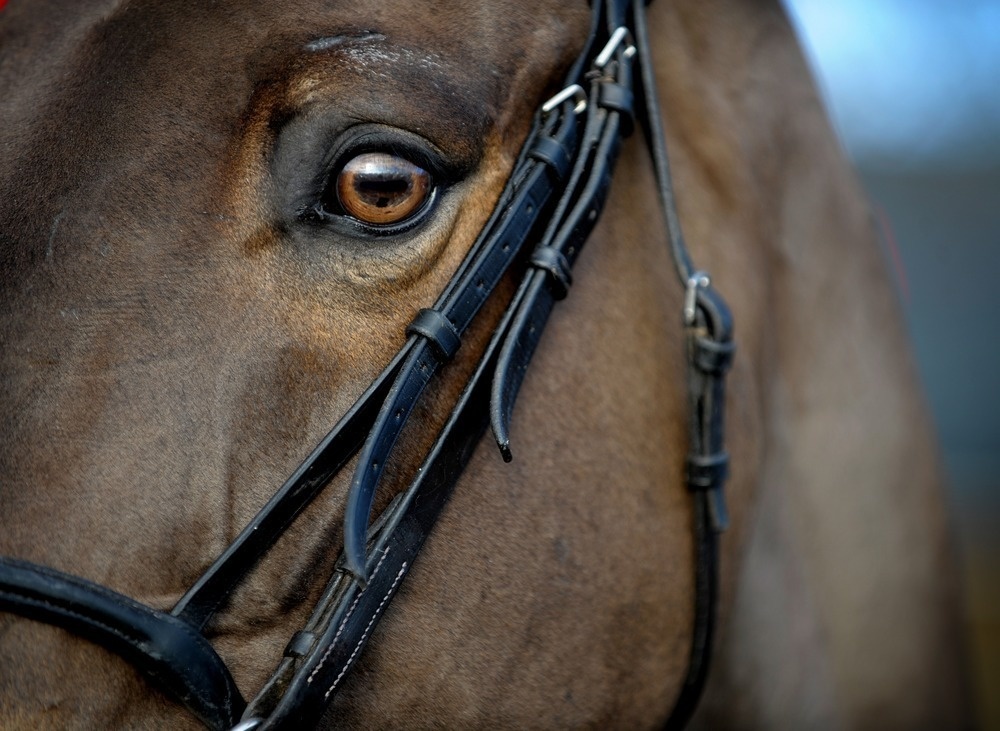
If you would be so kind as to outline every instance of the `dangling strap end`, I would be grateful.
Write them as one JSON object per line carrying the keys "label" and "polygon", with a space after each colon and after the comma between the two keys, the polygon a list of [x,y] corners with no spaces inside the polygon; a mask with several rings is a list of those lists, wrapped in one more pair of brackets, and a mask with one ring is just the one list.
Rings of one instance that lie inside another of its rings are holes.
{"label": "dangling strap end", "polygon": [[502,442],[498,441],[497,444],[502,457],[504,462],[508,463],[512,462],[513,456],[509,444],[509,439]]}
{"label": "dangling strap end", "polygon": [[491,399],[490,415],[491,427],[496,444],[505,463],[511,463],[513,456],[510,447],[510,440],[509,427],[510,415],[509,406],[500,398]]}

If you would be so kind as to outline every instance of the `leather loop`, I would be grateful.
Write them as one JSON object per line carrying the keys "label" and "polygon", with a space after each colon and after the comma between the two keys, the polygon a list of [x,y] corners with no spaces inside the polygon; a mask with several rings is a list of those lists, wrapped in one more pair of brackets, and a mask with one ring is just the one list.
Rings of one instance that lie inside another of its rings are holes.
{"label": "leather loop", "polygon": [[315,633],[304,630],[300,630],[295,632],[287,644],[283,654],[286,657],[292,657],[296,658],[305,656],[309,653],[315,644],[316,638]]}
{"label": "leather loop", "polygon": [[696,491],[714,489],[721,486],[728,475],[729,455],[724,452],[705,456],[689,455],[686,462],[686,479],[689,490]]}
{"label": "leather loop", "polygon": [[609,80],[600,84],[598,94],[598,105],[603,108],[619,112],[621,116],[620,124],[622,136],[626,137],[630,136],[634,129],[634,95],[631,89],[623,85]]}
{"label": "leather loop", "polygon": [[693,365],[704,374],[720,375],[726,372],[731,365],[736,345],[731,341],[719,342],[709,338],[696,336],[692,339],[693,351]]}
{"label": "leather loop", "polygon": [[571,165],[570,155],[563,145],[556,139],[550,136],[545,135],[538,137],[528,152],[528,156],[546,164],[553,174],[557,182],[561,182],[565,177]]}
{"label": "leather loop", "polygon": [[451,321],[439,311],[429,308],[422,308],[407,328],[407,334],[417,334],[427,338],[441,361],[449,361],[457,351],[461,343],[459,332]]}
{"label": "leather loop", "polygon": [[536,247],[530,260],[530,265],[545,272],[549,275],[548,280],[553,296],[557,300],[561,300],[566,297],[572,282],[572,276],[569,263],[564,255],[554,247],[548,246]]}

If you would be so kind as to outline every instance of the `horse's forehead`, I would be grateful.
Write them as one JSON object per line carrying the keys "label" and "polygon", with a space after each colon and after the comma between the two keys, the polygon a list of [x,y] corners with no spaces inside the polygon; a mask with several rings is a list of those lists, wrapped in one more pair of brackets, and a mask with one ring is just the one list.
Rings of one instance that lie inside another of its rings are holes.
{"label": "horse's forehead", "polygon": [[[159,0],[117,0],[84,10],[71,3],[62,17],[63,27],[39,26],[28,13],[7,13],[8,29],[0,29],[0,39],[23,42],[32,36],[50,50],[40,59],[37,53],[23,55],[33,65],[63,62],[60,83],[89,79],[98,71],[105,88],[124,87],[145,74],[176,77],[192,88],[209,70],[212,75],[246,76],[252,83],[264,75],[290,71],[313,56],[340,52],[360,70],[366,70],[375,78],[386,68],[417,66],[430,75],[454,67],[461,68],[470,84],[505,74],[544,72],[537,64],[556,64],[569,57],[582,40],[587,13],[585,4],[511,2],[490,4],[466,0],[446,0],[419,4],[408,0],[375,0],[363,3],[302,0],[293,3],[221,2],[182,7]],[[343,42],[366,34],[381,41],[362,48]]]}

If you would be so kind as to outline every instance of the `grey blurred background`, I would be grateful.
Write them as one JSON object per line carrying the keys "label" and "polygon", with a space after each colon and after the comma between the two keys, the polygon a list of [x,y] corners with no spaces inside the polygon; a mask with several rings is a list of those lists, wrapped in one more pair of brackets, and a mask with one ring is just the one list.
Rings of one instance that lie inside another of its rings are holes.
{"label": "grey blurred background", "polygon": [[893,268],[931,409],[934,414],[951,482],[950,500],[964,581],[969,648],[982,729],[1000,729],[1000,383],[1000,131],[1000,0],[785,0],[846,150],[854,162],[877,212],[887,259]]}

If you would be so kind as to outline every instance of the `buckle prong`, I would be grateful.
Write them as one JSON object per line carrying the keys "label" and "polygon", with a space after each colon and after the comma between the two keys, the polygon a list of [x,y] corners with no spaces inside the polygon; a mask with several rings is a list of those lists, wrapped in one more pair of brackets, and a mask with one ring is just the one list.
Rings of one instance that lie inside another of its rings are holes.
{"label": "buckle prong", "polygon": [[698,289],[710,286],[711,281],[709,275],[703,271],[695,271],[688,279],[686,285],[684,305],[684,320],[686,325],[690,325],[694,324],[696,315],[696,301]]}
{"label": "buckle prong", "polygon": [[619,26],[612,34],[609,40],[605,46],[595,59],[593,63],[594,68],[601,70],[609,63],[614,53],[623,40],[627,40],[627,46],[623,53],[627,58],[631,58],[636,52],[633,36],[626,26]]}

